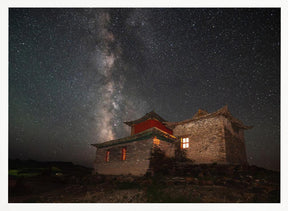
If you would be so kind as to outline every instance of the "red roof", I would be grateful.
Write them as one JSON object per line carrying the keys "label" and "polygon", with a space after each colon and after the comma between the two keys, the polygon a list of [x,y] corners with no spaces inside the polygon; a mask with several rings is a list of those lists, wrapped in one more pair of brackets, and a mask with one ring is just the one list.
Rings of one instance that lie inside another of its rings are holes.
{"label": "red roof", "polygon": [[127,122],[123,122],[129,126],[131,126],[139,123],[149,119],[155,119],[161,122],[166,122],[166,120],[164,120],[160,115],[159,116],[156,112],[152,111],[148,113],[147,113],[142,117],[136,120]]}

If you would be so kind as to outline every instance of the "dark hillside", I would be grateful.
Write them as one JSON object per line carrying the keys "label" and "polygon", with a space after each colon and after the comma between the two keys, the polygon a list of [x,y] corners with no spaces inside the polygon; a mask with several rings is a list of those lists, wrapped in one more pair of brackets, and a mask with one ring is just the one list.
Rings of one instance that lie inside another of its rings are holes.
{"label": "dark hillside", "polygon": [[9,191],[9,202],[15,203],[20,202],[34,202],[43,203],[56,202],[63,203],[84,202],[132,203],[146,203],[161,202],[168,203],[183,202],[192,203],[227,202],[231,203],[235,202],[252,203],[258,202],[275,203],[280,203],[280,173],[253,166],[221,165],[216,164],[202,165],[182,165],[178,164],[177,167],[165,168],[154,173],[154,176],[148,175],[143,177],[125,176],[115,176],[91,175],[92,170],[84,167],[75,165],[69,162],[44,162],[11,160],[9,163]]}

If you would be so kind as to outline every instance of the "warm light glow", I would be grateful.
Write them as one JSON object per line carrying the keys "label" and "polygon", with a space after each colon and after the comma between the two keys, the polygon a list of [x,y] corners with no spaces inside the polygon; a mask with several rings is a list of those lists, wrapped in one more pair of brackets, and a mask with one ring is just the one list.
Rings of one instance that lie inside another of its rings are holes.
{"label": "warm light glow", "polygon": [[127,151],[126,147],[123,147],[122,150],[122,155],[121,160],[126,160],[126,151]]}
{"label": "warm light glow", "polygon": [[108,149],[106,152],[106,160],[105,158],[106,162],[109,162],[110,156],[110,151]]}
{"label": "warm light glow", "polygon": [[181,148],[184,149],[189,148],[189,138],[182,138],[181,141]]}
{"label": "warm light glow", "polygon": [[160,140],[155,137],[153,139],[153,144],[156,145],[160,145]]}

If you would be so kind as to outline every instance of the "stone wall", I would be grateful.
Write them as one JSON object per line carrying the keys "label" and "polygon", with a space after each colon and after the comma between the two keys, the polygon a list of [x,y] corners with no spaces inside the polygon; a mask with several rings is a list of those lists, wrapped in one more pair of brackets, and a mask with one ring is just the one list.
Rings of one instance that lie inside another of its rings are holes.
{"label": "stone wall", "polygon": [[192,121],[184,124],[178,125],[174,128],[173,132],[175,136],[188,137],[189,139],[189,149],[182,149],[186,152],[186,157],[196,163],[226,163],[226,158],[224,134],[224,129],[223,122],[224,117],[220,116],[215,116],[217,117],[213,117],[205,119],[201,119],[197,121]]}
{"label": "stone wall", "polygon": [[[232,122],[223,116],[216,116],[208,118],[192,121],[182,124],[176,125],[173,131],[175,137],[189,137],[189,148],[183,149],[185,157],[196,164],[205,163],[215,163],[224,164],[228,163],[233,164],[246,164],[247,162],[244,138],[244,131],[231,123]],[[144,175],[152,169],[149,169],[153,144],[153,137],[144,140],[134,141],[129,143],[119,144],[113,146],[105,147],[97,149],[94,169],[94,173],[97,173],[107,175]],[[164,152],[166,157],[175,157],[175,151],[179,146],[160,139],[159,149]],[[126,160],[121,160],[122,150],[123,146],[127,148],[126,156]],[[110,156],[109,163],[105,161],[107,149],[110,151]]]}
{"label": "stone wall", "polygon": [[165,156],[169,158],[175,157],[175,145],[172,143],[167,142],[160,139],[160,144],[159,146],[160,150],[164,152]]}
{"label": "stone wall", "polygon": [[246,150],[245,146],[244,135],[244,130],[232,124],[230,120],[222,116],[218,116],[201,120],[189,122],[181,125],[177,125],[173,131],[175,136],[189,137],[189,148],[184,150],[188,159],[190,159],[196,163],[219,163],[242,164],[247,164]]}
{"label": "stone wall", "polygon": [[[116,145],[108,147],[97,149],[96,153],[96,157],[94,167],[94,171],[99,174],[110,175],[127,175],[129,174],[134,175],[138,175],[140,176],[145,174],[149,168],[150,159],[151,155],[151,151],[153,144],[153,140],[151,137],[150,139],[121,144]],[[123,147],[126,147],[127,150],[126,155],[126,160],[121,160],[122,150]],[[106,154],[106,150],[110,150],[110,158],[109,162],[105,162]]]}
{"label": "stone wall", "polygon": [[226,152],[226,156],[227,162],[235,164],[247,164],[246,150],[245,146],[244,135],[244,130],[236,127],[232,125],[233,124],[229,121],[230,120],[224,119],[224,128],[225,138]]}

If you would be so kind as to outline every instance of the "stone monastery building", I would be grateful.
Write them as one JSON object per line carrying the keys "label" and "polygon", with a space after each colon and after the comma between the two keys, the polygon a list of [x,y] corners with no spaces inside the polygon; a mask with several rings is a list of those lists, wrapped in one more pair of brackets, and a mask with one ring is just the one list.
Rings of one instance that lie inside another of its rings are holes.
{"label": "stone monastery building", "polygon": [[203,110],[199,109],[197,113],[190,119],[178,122],[168,122],[153,111],[136,120],[124,123],[131,127],[131,134],[130,136],[97,144],[91,144],[97,148],[94,169],[94,173],[109,175],[144,175],[151,170],[151,165],[152,153],[156,146],[159,149],[169,158],[175,158],[177,148],[183,152],[186,160],[196,164],[210,163],[229,164],[247,164],[246,153],[244,138],[244,130],[253,127],[246,126],[239,120],[233,117],[229,111],[227,106],[224,107],[213,113],[209,113]]}

